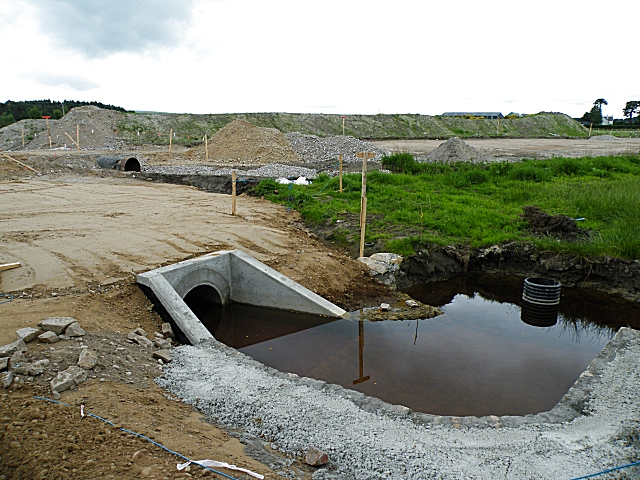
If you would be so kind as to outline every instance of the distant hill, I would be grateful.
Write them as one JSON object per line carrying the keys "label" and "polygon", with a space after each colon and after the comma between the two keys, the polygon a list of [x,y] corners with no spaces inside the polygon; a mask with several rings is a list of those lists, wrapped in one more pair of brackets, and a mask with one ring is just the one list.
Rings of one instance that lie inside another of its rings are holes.
{"label": "distant hill", "polygon": [[[563,114],[551,113],[541,113],[520,118],[494,120],[461,118],[412,114],[348,115],[345,119],[345,134],[362,139],[409,139],[448,138],[456,136],[463,138],[530,138],[556,136],[561,137],[587,137],[588,131],[580,123]],[[324,137],[342,135],[342,115],[320,114],[265,113],[217,114],[135,113],[123,113],[117,125],[120,138],[131,144],[138,145],[168,143],[170,129],[174,133],[173,142],[177,144],[192,145],[201,143],[206,133],[209,137],[235,119],[243,119],[257,126],[275,128],[284,133],[297,132]]]}
{"label": "distant hill", "polygon": [[61,118],[64,114],[68,113],[70,109],[81,106],[93,105],[104,109],[113,110],[121,112],[128,112],[124,108],[111,105],[106,105],[100,102],[87,102],[71,100],[66,100],[59,102],[48,99],[44,100],[24,101],[8,101],[4,103],[0,103],[0,128],[20,120],[32,118],[40,118],[43,116],[50,116],[55,119]]}

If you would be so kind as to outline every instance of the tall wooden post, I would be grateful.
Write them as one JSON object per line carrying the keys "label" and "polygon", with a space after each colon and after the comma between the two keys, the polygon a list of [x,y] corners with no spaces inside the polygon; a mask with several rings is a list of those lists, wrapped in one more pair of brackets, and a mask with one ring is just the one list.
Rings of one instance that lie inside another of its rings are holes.
{"label": "tall wooden post", "polygon": [[49,142],[50,149],[52,148],[52,144],[50,130],[49,118],[46,118],[47,134]]}
{"label": "tall wooden post", "polygon": [[204,138],[205,142],[205,146],[206,162],[210,161],[209,160],[208,145],[208,139],[206,133]]}
{"label": "tall wooden post", "polygon": [[593,123],[590,123],[589,134],[589,138],[591,137],[592,133],[592,129]]}
{"label": "tall wooden post", "polygon": [[79,135],[79,126],[77,123],[76,130],[76,145],[79,151],[80,150],[81,150],[80,146]]}
{"label": "tall wooden post", "polygon": [[500,119],[497,119],[497,135],[501,134],[500,133]]}
{"label": "tall wooden post", "polygon": [[232,172],[232,215],[236,216],[236,173],[235,168]]}
{"label": "tall wooden post", "polygon": [[346,116],[342,116],[342,122],[343,136],[345,136],[345,122]]}
{"label": "tall wooden post", "polygon": [[357,152],[356,156],[363,159],[362,172],[361,206],[360,223],[361,228],[360,237],[360,247],[359,256],[364,257],[365,236],[366,230],[366,213],[367,205],[366,186],[367,164],[368,159],[376,157],[374,152]]}
{"label": "tall wooden post", "polygon": [[24,150],[25,147],[25,139],[24,132],[24,128],[23,126],[21,131],[22,137],[22,146]]}
{"label": "tall wooden post", "polygon": [[172,150],[172,138],[173,134],[172,129],[170,129],[170,133],[169,146],[169,154],[171,154]]}
{"label": "tall wooden post", "polygon": [[364,345],[365,341],[364,334],[364,321],[362,318],[362,310],[361,313],[361,317],[359,321],[359,378],[353,381],[353,386],[364,382],[370,380],[370,375],[364,377]]}
{"label": "tall wooden post", "polygon": [[343,175],[343,154],[339,154],[339,192],[343,194],[343,183],[342,179]]}

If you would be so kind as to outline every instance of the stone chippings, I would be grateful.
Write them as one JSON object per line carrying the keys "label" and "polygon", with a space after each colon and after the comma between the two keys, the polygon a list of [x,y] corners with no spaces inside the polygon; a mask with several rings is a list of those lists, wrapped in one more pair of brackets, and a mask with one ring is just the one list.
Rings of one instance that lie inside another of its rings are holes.
{"label": "stone chippings", "polygon": [[[303,176],[310,179],[316,178],[317,174],[316,169],[299,166],[274,163],[257,168],[249,169],[235,169],[239,180],[243,177],[252,178],[259,178],[298,177]],[[230,176],[232,172],[233,168],[221,168],[205,166],[144,166],[144,172],[152,174],[193,175]]]}
{"label": "stone chippings", "polygon": [[623,327],[553,411],[522,417],[442,417],[413,412],[405,407],[394,406],[351,390],[319,381],[279,372],[215,341],[197,346],[182,346],[172,351],[173,361],[163,371],[165,376],[156,380],[159,384],[212,417],[218,423],[226,427],[246,429],[248,439],[252,436],[267,440],[285,453],[302,458],[312,445],[327,453],[331,463],[315,472],[313,479],[446,478],[572,478],[630,462],[639,455],[637,442],[630,447],[621,438],[640,422],[640,398],[637,393],[640,382],[640,333]]}
{"label": "stone chippings", "polygon": [[301,157],[304,162],[313,162],[338,161],[338,155],[343,153],[343,162],[363,162],[355,156],[357,152],[371,152],[375,153],[374,160],[378,161],[384,156],[389,153],[385,150],[380,148],[368,142],[349,136],[343,136],[321,137],[293,132],[285,135],[289,141],[294,151]]}

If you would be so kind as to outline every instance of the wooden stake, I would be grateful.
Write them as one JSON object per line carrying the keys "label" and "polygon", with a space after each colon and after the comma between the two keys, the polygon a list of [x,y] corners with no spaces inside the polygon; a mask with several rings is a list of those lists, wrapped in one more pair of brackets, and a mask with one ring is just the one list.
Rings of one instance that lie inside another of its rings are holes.
{"label": "wooden stake", "polygon": [[80,147],[79,146],[67,132],[64,132],[71,141],[71,142],[77,146],[78,150],[80,150]]}
{"label": "wooden stake", "polygon": [[21,265],[21,263],[19,262],[16,262],[12,263],[4,264],[0,265],[0,271],[3,271],[20,267]]}
{"label": "wooden stake", "polygon": [[169,145],[169,154],[171,154],[172,150],[172,137],[173,133],[171,128],[170,130],[170,134]]}
{"label": "wooden stake", "polygon": [[205,147],[206,159],[207,163],[209,161],[208,144],[208,139],[206,133],[205,135]]}
{"label": "wooden stake", "polygon": [[360,257],[364,256],[365,237],[366,229],[366,211],[367,205],[366,186],[367,164],[368,159],[376,157],[374,152],[357,152],[355,157],[363,159],[362,172],[361,208],[360,223],[361,228],[360,239]]}
{"label": "wooden stake", "polygon": [[22,144],[24,150],[25,147],[25,140],[24,131],[24,127],[22,127]]}
{"label": "wooden stake", "polygon": [[1,154],[10,160],[11,160],[19,165],[32,171],[39,174],[41,172],[39,172],[31,167],[18,160],[15,159],[4,153]]}
{"label": "wooden stake", "polygon": [[347,117],[343,116],[342,117],[342,122],[343,136],[345,136],[345,118]]}
{"label": "wooden stake", "polygon": [[343,194],[343,184],[342,180],[343,172],[343,154],[339,154],[339,192]]}
{"label": "wooden stake", "polygon": [[500,133],[500,129],[499,131],[500,125],[500,119],[498,119],[497,122],[497,135],[501,134]]}
{"label": "wooden stake", "polygon": [[52,147],[52,143],[51,139],[50,130],[49,120],[47,117],[46,121],[47,131],[47,137],[48,135],[50,150]]}
{"label": "wooden stake", "polygon": [[236,171],[232,169],[232,215],[236,216]]}
{"label": "wooden stake", "polygon": [[76,141],[75,143],[79,151],[80,150],[81,150],[80,146],[79,135],[79,125],[77,125],[76,130]]}
{"label": "wooden stake", "polygon": [[589,137],[591,137],[592,131],[592,129],[593,123],[590,123],[589,133]]}

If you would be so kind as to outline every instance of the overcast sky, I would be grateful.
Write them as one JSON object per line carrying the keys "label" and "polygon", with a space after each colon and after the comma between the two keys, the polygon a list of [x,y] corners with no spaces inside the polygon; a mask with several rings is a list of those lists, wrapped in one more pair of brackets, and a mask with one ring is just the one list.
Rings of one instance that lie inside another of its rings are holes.
{"label": "overcast sky", "polygon": [[638,29],[639,0],[594,1],[590,0],[539,0],[532,2],[485,0],[401,0],[389,1],[365,0],[0,0],[0,41],[1,49],[0,101],[38,99],[99,101],[133,110],[202,113],[263,112],[306,112],[343,114],[414,113],[433,115],[449,111],[492,111],[529,113],[557,111],[580,117],[600,97],[610,102],[602,112],[621,118],[625,101],[640,100]]}

